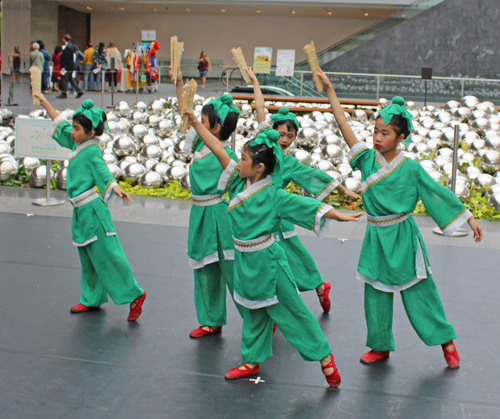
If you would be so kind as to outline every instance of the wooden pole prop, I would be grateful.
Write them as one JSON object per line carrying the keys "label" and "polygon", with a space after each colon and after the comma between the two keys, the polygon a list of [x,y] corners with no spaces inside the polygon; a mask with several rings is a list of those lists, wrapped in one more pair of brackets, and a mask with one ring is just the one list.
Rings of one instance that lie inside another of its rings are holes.
{"label": "wooden pole prop", "polygon": [[[32,93],[41,93],[41,83],[42,71],[37,67],[33,66],[29,69],[30,73],[30,77]],[[33,104],[37,106],[40,106],[40,102],[39,98],[33,96]]]}
{"label": "wooden pole prop", "polygon": [[311,43],[304,46],[304,52],[313,75],[313,80],[317,88],[318,92],[322,92],[324,88],[321,79],[317,75],[317,70],[319,69],[319,65],[315,49],[314,43],[312,40]]}
{"label": "wooden pole prop", "polygon": [[231,50],[233,57],[237,64],[241,72],[243,77],[248,85],[253,85],[253,83],[246,71],[247,65],[240,47],[236,48],[232,48]]}
{"label": "wooden pole prop", "polygon": [[181,110],[181,114],[182,118],[179,130],[184,135],[187,131],[189,121],[187,115],[184,115],[184,111],[192,108],[193,103],[197,88],[196,80],[192,79],[186,83],[184,94],[184,104]]}
{"label": "wooden pole prop", "polygon": [[178,68],[180,65],[182,54],[184,47],[184,43],[178,42],[177,36],[173,36],[170,38],[171,54],[171,66],[172,76],[171,80],[175,85],[177,81],[177,76]]}

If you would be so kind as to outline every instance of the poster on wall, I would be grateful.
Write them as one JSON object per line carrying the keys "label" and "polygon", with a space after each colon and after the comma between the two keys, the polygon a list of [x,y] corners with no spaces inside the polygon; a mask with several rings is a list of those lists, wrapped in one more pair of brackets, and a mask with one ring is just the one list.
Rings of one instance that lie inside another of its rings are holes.
{"label": "poster on wall", "polygon": [[151,42],[156,41],[156,30],[142,30],[141,33],[141,42]]}
{"label": "poster on wall", "polygon": [[294,74],[295,50],[277,50],[276,73],[277,76],[293,76]]}
{"label": "poster on wall", "polygon": [[15,146],[16,156],[23,157],[31,157],[43,159],[60,160],[67,159],[71,150],[61,147],[49,134],[49,132],[52,121],[44,119],[26,119],[16,118],[16,133]]}
{"label": "poster on wall", "polygon": [[256,47],[255,49],[253,67],[253,72],[256,74],[270,74],[271,70],[272,51],[272,47]]}

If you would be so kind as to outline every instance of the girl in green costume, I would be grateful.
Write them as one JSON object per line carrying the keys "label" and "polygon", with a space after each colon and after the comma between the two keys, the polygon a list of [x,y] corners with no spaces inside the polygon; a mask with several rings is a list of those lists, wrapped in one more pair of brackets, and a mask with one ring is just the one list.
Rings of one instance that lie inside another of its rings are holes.
{"label": "girl in green costume", "polygon": [[66,183],[69,200],[74,207],[72,226],[73,244],[78,247],[82,267],[81,280],[82,295],[79,303],[71,308],[71,312],[78,313],[99,309],[101,305],[108,302],[108,294],[116,304],[130,304],[129,321],[136,321],[142,313],[142,306],[147,293],[138,285],[115,231],[107,203],[113,192],[127,203],[131,202],[129,195],[119,187],[103,159],[96,136],[102,135],[106,121],[106,113],[95,107],[92,100],[83,101],[81,108],[74,113],[72,125],[66,121],[47,101],[42,94],[35,94],[53,121],[50,130],[51,136],[63,147],[70,149]]}
{"label": "girl in green costume", "polygon": [[[190,333],[191,338],[199,338],[222,331],[222,326],[226,325],[226,285],[233,296],[233,275],[234,245],[226,213],[228,205],[223,193],[218,190],[217,186],[222,170],[211,150],[197,137],[195,130],[191,128],[186,135],[184,151],[194,155],[189,173],[193,203],[190,214],[187,252],[191,266],[194,270],[194,288],[196,313],[200,326]],[[202,109],[202,123],[219,141],[233,160],[237,160],[228,140],[232,132],[236,129],[239,112],[238,108],[232,104],[232,96],[224,95],[210,102]],[[184,88],[181,72],[178,68],[176,89],[179,109],[183,109],[184,97]]]}
{"label": "girl in green costume", "polygon": [[382,109],[376,120],[373,137],[374,149],[369,149],[365,143],[358,141],[346,119],[332,85],[326,74],[319,69],[318,74],[327,92],[335,118],[350,149],[349,156],[351,167],[362,172],[362,200],[367,213],[368,223],[359,261],[357,278],[365,283],[365,315],[368,329],[367,344],[371,349],[360,358],[363,363],[372,363],[388,357],[390,352],[395,350],[394,338],[392,333],[393,293],[399,291],[407,314],[413,327],[421,339],[429,346],[441,345],[445,359],[450,368],[459,368],[460,359],[453,341],[456,337],[453,326],[447,321],[442,304],[434,283],[425,245],[416,223],[411,215],[420,197],[430,215],[447,236],[467,221],[473,231],[476,243],[482,240],[482,230],[475,219],[453,192],[431,178],[418,162],[413,161],[397,151],[398,143],[409,144],[412,130],[412,114],[405,109],[403,97],[394,97],[392,105]]}
{"label": "girl in green costume", "polygon": [[320,362],[328,383],[333,387],[337,387],[341,380],[327,341],[321,330],[317,320],[301,299],[283,248],[275,242],[273,233],[278,230],[282,217],[318,234],[325,229],[325,218],[347,221],[358,219],[363,213],[353,215],[339,213],[329,206],[313,199],[287,193],[283,190],[281,169],[283,162],[283,152],[278,143],[280,135],[277,131],[266,128],[243,148],[240,162],[236,163],[220,142],[195,116],[191,109],[184,112],[189,115],[190,121],[200,138],[218,159],[223,170],[218,186],[221,191],[229,191],[230,199],[228,214],[235,247],[234,298],[237,303],[247,308],[243,313],[242,348],[244,365],[232,369],[225,374],[226,379],[235,379],[257,374],[259,370],[259,364],[272,356],[272,330],[275,322],[285,337],[299,352],[305,360]]}
{"label": "girl in green costume", "polygon": [[[279,230],[276,234],[278,243],[284,248],[291,269],[299,290],[303,292],[315,289],[324,312],[329,313],[331,305],[329,295],[331,288],[331,283],[324,282],[312,256],[298,236],[293,224],[286,220],[282,220]],[[302,187],[319,201],[323,200],[336,188],[343,193],[356,199],[362,199],[358,195],[350,191],[323,171],[301,163],[293,156],[285,154],[282,170],[283,189],[292,181]],[[283,107],[276,113],[271,115],[272,127],[280,133],[279,144],[284,152],[291,146],[296,139],[299,127],[299,123],[295,115],[287,107]],[[246,70],[253,83],[257,120],[259,124],[257,130],[270,125],[266,120],[265,101],[257,78],[249,66]]]}

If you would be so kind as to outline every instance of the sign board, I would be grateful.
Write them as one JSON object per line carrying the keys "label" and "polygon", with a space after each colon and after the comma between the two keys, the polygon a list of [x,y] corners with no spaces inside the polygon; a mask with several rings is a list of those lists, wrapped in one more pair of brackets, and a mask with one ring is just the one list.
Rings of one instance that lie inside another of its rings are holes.
{"label": "sign board", "polygon": [[270,74],[271,70],[272,51],[272,47],[256,47],[255,49],[253,67],[253,72],[256,74]]}
{"label": "sign board", "polygon": [[294,74],[295,50],[277,50],[276,74],[278,76],[293,76]]}
{"label": "sign board", "polygon": [[42,159],[59,160],[67,159],[71,150],[62,147],[48,134],[52,121],[45,119],[34,119],[16,118],[16,133],[15,148],[16,156],[23,157],[30,157]]}
{"label": "sign board", "polygon": [[142,30],[141,33],[141,42],[151,42],[156,41],[156,30]]}

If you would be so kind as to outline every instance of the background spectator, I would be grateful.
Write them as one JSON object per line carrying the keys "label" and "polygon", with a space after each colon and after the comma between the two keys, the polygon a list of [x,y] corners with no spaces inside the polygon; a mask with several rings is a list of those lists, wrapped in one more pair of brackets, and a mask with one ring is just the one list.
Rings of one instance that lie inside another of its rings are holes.
{"label": "background spectator", "polygon": [[42,87],[43,93],[48,94],[50,94],[50,66],[51,56],[45,48],[45,43],[44,45],[43,41],[39,40],[38,42],[40,49],[39,49],[42,54],[43,54],[44,60],[44,65],[42,75]]}
{"label": "background spectator", "polygon": [[83,92],[73,78],[73,73],[75,70],[75,66],[74,57],[75,51],[73,45],[70,41],[71,39],[70,35],[67,34],[63,36],[63,41],[64,45],[60,60],[61,72],[62,77],[61,82],[61,94],[56,98],[67,99],[67,91],[68,83],[70,83],[78,93],[77,98],[81,97],[84,93]]}
{"label": "background spectator", "polygon": [[59,45],[57,45],[54,50],[52,54],[53,67],[52,76],[52,81],[53,85],[52,90],[56,91],[60,91],[59,87],[58,86],[60,82],[60,59],[62,51],[62,47]]}
{"label": "background spectator", "polygon": [[[105,43],[101,42],[98,44],[98,48],[94,51],[94,56],[93,56],[96,68],[102,70],[106,70],[107,68],[106,51],[104,48]],[[102,71],[101,71],[97,73],[97,90],[101,90],[101,85]]]}
{"label": "background spectator", "polygon": [[212,70],[210,60],[206,52],[207,51],[202,51],[199,58],[198,63],[198,68],[202,85],[202,88],[206,87],[205,86],[207,72]]}
{"label": "background spectator", "polygon": [[94,51],[93,44],[89,42],[84,52],[83,70],[84,72],[84,91],[88,91],[90,86],[90,90],[94,90],[94,75],[93,71],[95,67],[94,58],[93,59]]}
{"label": "background spectator", "polygon": [[115,46],[114,42],[110,42],[108,47],[106,56],[108,69],[112,69],[111,60],[114,59],[114,70],[110,73],[109,80],[109,91],[111,92],[112,88],[116,93],[117,89],[118,71],[122,71],[122,59],[121,54]]}
{"label": "background spectator", "polygon": [[13,78],[14,83],[15,83],[19,82],[20,78],[20,73],[21,59],[20,48],[19,46],[15,46],[14,48],[12,64]]}

